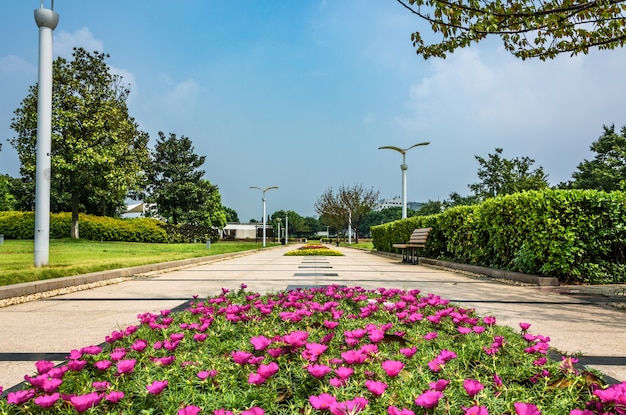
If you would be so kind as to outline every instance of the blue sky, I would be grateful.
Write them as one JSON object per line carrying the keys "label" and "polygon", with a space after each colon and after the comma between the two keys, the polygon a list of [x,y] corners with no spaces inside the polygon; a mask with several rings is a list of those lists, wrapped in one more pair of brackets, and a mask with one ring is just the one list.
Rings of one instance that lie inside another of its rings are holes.
{"label": "blue sky", "polygon": [[[56,0],[53,5],[61,20],[54,32],[54,55],[70,58],[73,46],[110,54],[107,64],[130,85],[129,111],[143,131],[150,133],[152,147],[159,131],[190,137],[198,155],[206,155],[206,178],[219,186],[224,205],[237,210],[242,221],[262,218],[261,192],[248,187],[280,187],[267,193],[267,213],[290,209],[304,216],[315,216],[314,203],[326,189],[359,184],[379,190],[383,198],[401,195],[401,154],[377,148],[386,145],[405,147],[428,140],[430,145],[407,152],[409,201],[445,200],[452,192],[469,195],[468,185],[478,181],[476,155],[485,156],[501,146],[507,158],[528,156],[545,169],[552,184],[568,180],[580,162],[593,156],[588,147],[602,134],[602,125],[626,126],[626,96],[623,84],[626,50],[604,51],[576,57],[563,56],[548,62],[518,60],[505,53],[497,38],[441,59],[426,60],[416,55],[409,39],[413,30],[425,27],[394,0],[362,0],[238,1],[188,0],[179,1],[115,0],[102,1]],[[38,29],[32,17],[41,0],[5,0],[0,18],[0,96],[0,173],[19,176],[17,155],[7,140],[15,135],[10,126],[13,113],[37,79]]]}

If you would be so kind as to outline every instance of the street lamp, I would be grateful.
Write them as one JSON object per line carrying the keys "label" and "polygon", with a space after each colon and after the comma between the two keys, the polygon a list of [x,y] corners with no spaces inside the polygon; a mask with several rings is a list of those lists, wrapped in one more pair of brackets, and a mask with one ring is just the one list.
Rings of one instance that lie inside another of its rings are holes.
{"label": "street lamp", "polygon": [[39,50],[37,120],[35,199],[34,267],[48,266],[49,260],[50,210],[51,162],[52,97],[53,77],[53,56],[52,34],[58,23],[59,15],[53,10],[54,0],[50,9],[44,8],[41,0],[40,7],[34,11],[35,22],[39,28]]}
{"label": "street lamp", "polygon": [[402,175],[402,217],[403,219],[407,217],[407,196],[406,171],[408,167],[405,159],[407,151],[414,147],[420,146],[424,146],[430,144],[430,142],[422,142],[413,145],[405,149],[393,146],[383,146],[378,149],[390,149],[402,153],[403,161],[401,165]]}
{"label": "street lamp", "polygon": [[268,188],[262,188],[254,186],[250,186],[251,189],[257,189],[262,191],[263,213],[263,221],[262,219],[263,227],[263,247],[267,246],[266,245],[266,200],[265,193],[270,190],[273,189],[278,189],[278,187],[276,186],[266,187]]}

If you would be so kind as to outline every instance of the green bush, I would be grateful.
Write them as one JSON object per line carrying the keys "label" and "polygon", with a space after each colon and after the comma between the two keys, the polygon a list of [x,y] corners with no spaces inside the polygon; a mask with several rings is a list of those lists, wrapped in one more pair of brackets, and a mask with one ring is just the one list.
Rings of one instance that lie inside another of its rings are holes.
{"label": "green bush", "polygon": [[[217,229],[204,226],[186,225],[170,225],[151,218],[116,218],[79,214],[79,234],[82,239],[101,241],[116,241],[162,243],[203,242],[209,239],[215,243],[220,239]],[[34,231],[34,212],[12,212],[0,212],[0,234],[4,234],[6,239],[33,239]],[[70,236],[71,228],[71,213],[55,213],[50,215],[50,239],[66,238]]]}
{"label": "green bush", "polygon": [[414,217],[378,226],[372,228],[374,248],[383,251],[393,252],[392,244],[407,241],[414,228],[432,226],[432,230],[422,256],[533,274],[556,277],[563,283],[626,283],[626,194],[622,192],[602,192],[591,190],[544,190],[519,193],[490,199],[479,205],[452,208],[440,214],[422,217]]}

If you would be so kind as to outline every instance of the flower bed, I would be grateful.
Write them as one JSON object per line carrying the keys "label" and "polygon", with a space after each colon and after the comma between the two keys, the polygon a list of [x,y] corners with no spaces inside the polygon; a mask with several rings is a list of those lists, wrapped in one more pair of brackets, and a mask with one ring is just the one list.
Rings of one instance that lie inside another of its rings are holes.
{"label": "flower bed", "polygon": [[605,387],[596,375],[575,369],[573,357],[557,363],[546,358],[550,338],[530,333],[528,324],[520,322],[520,332],[496,324],[495,316],[477,316],[472,309],[460,308],[435,295],[420,295],[418,290],[342,288],[335,286],[262,295],[245,291],[244,285],[237,293],[224,289],[221,295],[203,300],[195,299],[185,311],[176,314],[166,310],[158,314],[146,313],[138,316],[139,324],[108,335],[104,346],[88,346],[70,353],[67,363],[57,367],[46,361],[36,362],[36,375],[25,377],[27,384],[22,390],[10,392],[0,402],[0,414],[177,414],[250,415],[273,414],[458,414],[467,415],[514,414],[518,415],[557,414],[585,415],[626,413],[626,383]]}
{"label": "flower bed", "polygon": [[318,245],[308,244],[303,246],[285,253],[286,256],[343,256],[343,254],[339,251],[331,249],[323,245]]}

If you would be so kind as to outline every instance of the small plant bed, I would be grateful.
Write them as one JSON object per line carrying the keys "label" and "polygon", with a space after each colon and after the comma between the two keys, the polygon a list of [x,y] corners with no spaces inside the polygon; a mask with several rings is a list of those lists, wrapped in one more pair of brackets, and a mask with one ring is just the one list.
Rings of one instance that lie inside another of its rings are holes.
{"label": "small plant bed", "polygon": [[284,255],[289,256],[343,256],[343,254],[339,251],[331,249],[326,246],[319,244],[307,244],[296,249],[289,251]]}
{"label": "small plant bed", "polygon": [[595,374],[574,367],[574,357],[558,362],[546,358],[550,338],[531,333],[529,324],[520,323],[520,331],[497,325],[494,316],[477,316],[472,309],[460,308],[435,295],[421,295],[418,290],[344,288],[333,286],[263,295],[247,292],[244,285],[236,293],[223,289],[221,295],[192,301],[186,311],[141,314],[138,324],[110,334],[104,346],[89,346],[71,351],[68,362],[55,368],[51,362],[38,361],[35,375],[25,377],[27,385],[0,398],[0,414],[210,414],[217,415],[308,414],[368,414],[409,415],[413,414],[510,415],[568,414],[572,415],[625,414],[626,383],[605,387]]}

